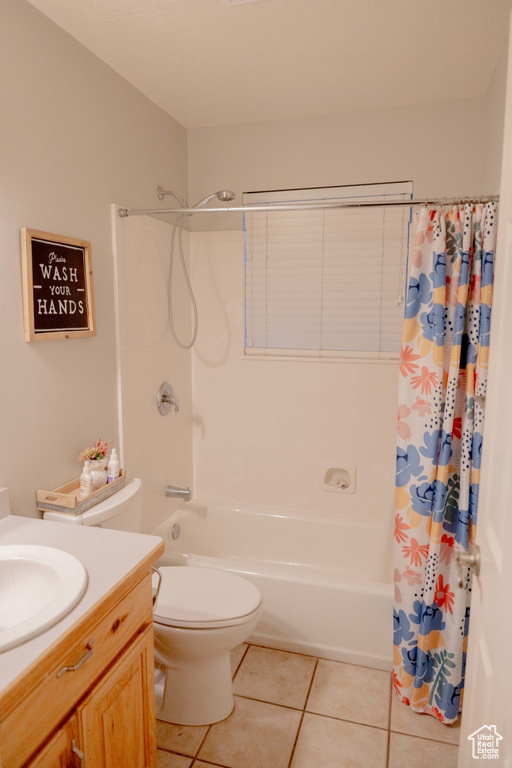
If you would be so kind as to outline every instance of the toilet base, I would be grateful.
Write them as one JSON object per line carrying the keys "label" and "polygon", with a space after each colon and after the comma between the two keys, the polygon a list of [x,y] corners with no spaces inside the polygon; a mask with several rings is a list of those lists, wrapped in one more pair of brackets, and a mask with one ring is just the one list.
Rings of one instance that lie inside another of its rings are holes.
{"label": "toilet base", "polygon": [[193,726],[213,724],[227,718],[234,709],[230,653],[233,648],[246,641],[255,629],[263,610],[261,601],[256,609],[233,624],[200,628],[178,627],[162,623],[154,619],[155,660],[164,672],[163,694],[157,705],[157,718],[170,723]]}
{"label": "toilet base", "polygon": [[221,721],[230,715],[234,707],[230,660],[230,653],[226,652],[215,658],[209,658],[203,664],[196,659],[192,665],[166,666],[163,683],[156,685],[157,700],[156,715],[159,720],[181,725],[207,725]]}

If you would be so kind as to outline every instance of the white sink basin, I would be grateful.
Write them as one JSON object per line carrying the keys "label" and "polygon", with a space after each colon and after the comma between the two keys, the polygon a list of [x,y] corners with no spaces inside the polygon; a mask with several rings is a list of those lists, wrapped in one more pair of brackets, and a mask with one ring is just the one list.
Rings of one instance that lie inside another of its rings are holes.
{"label": "white sink basin", "polygon": [[61,550],[46,546],[30,545],[9,545],[0,547],[0,652],[7,650],[41,633],[57,622],[73,609],[81,598],[86,588],[88,579],[86,570],[77,558]]}

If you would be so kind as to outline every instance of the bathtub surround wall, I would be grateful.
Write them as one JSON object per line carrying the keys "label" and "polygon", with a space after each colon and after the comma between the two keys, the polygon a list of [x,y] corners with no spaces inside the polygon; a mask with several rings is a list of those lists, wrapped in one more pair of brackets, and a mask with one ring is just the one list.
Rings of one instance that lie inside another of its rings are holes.
{"label": "bathtub surround wall", "polygon": [[[166,179],[185,197],[187,184],[186,130],[61,29],[23,0],[2,0],[0,11],[0,98],[2,117],[0,124],[0,249],[2,270],[0,284],[0,347],[2,351],[2,371],[0,375],[1,471],[0,484],[9,486],[13,513],[36,516],[35,490],[54,487],[80,474],[80,464],[75,460],[80,448],[100,438],[117,444],[117,419],[113,273],[110,204],[114,201],[130,207],[154,206],[156,185]],[[86,339],[28,343],[24,342],[20,246],[20,228],[24,226],[91,240],[98,336]],[[168,462],[179,456],[182,448],[169,433]],[[148,452],[154,437],[147,430],[138,438]],[[174,349],[168,348],[168,365],[186,367],[181,361],[173,360]],[[183,411],[190,402],[190,389],[180,392]],[[136,463],[128,456],[128,471],[137,471]],[[154,381],[155,393],[161,381]]]}
{"label": "bathtub surround wall", "polygon": [[[172,339],[168,318],[167,293],[168,262],[172,228],[169,224],[146,216],[120,219],[116,207],[112,205],[116,284],[117,366],[122,457],[132,474],[143,479],[143,532],[151,532],[182,504],[179,499],[165,498],[166,484],[192,487],[191,352],[178,347]],[[182,271],[176,258],[174,267],[173,300],[176,332],[187,340],[191,334],[189,300]],[[166,416],[161,416],[157,408],[157,391],[164,380],[170,383],[180,404],[178,414],[173,410]],[[188,232],[183,232],[184,255],[188,250]]]}
{"label": "bathtub surround wall", "polygon": [[[374,365],[320,361],[314,362],[243,359],[244,327],[243,304],[243,234],[239,232],[191,233],[192,279],[200,313],[199,333],[193,352],[194,456],[195,496],[207,499],[217,498],[257,505],[304,509],[316,512],[345,512],[366,518],[381,519],[391,511],[396,413],[397,367],[395,363]],[[357,492],[352,495],[339,495],[321,490],[327,468],[357,465]]]}

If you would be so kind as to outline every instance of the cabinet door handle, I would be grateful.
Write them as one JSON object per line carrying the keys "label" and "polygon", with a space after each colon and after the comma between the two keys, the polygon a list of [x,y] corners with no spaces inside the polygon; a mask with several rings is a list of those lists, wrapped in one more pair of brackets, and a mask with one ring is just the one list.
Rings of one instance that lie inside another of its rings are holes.
{"label": "cabinet door handle", "polygon": [[74,739],[72,740],[71,749],[72,753],[76,754],[77,756],[80,760],[80,764],[81,768],[84,768],[85,764],[85,757],[84,752],[81,751],[76,744],[75,740]]}
{"label": "cabinet door handle", "polygon": [[94,641],[92,638],[87,644],[87,649],[86,653],[82,656],[76,664],[70,666],[66,666],[60,669],[56,677],[59,678],[68,672],[77,671],[90,657],[93,653],[94,649],[92,648]]}

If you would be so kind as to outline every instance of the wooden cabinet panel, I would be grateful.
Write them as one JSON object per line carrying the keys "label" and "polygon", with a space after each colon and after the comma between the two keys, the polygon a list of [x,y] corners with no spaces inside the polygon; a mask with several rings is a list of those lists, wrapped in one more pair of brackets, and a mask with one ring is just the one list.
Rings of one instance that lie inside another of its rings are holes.
{"label": "wooden cabinet panel", "polygon": [[[25,696],[2,722],[2,739],[0,751],[0,763],[3,768],[19,768],[91,687],[141,627],[152,627],[151,577],[148,573],[118,604],[106,601],[103,618],[83,635],[79,642],[66,649],[51,671]],[[26,739],[27,723],[30,723],[30,739]]]}
{"label": "wooden cabinet panel", "polygon": [[156,750],[154,698],[153,631],[150,626],[129,648],[101,680],[78,710],[82,731],[86,768],[111,768],[116,765],[125,768],[156,768]]}
{"label": "wooden cabinet panel", "polygon": [[77,716],[71,716],[58,730],[47,744],[41,751],[35,759],[30,762],[27,768],[80,768],[81,761],[76,752],[73,751],[73,746],[79,743]]}
{"label": "wooden cabinet panel", "polygon": [[76,712],[56,731],[50,740],[37,755],[23,768],[118,768],[156,768],[156,726],[154,698],[153,629],[151,625],[137,636],[77,708]]}

